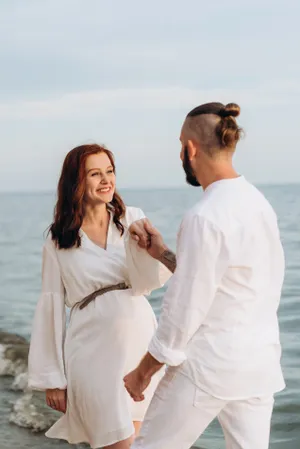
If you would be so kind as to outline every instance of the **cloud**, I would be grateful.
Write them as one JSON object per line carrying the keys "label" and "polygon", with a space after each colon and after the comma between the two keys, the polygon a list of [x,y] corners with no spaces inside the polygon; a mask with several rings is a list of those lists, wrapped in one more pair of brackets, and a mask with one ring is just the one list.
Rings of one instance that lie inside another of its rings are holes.
{"label": "cloud", "polygon": [[296,81],[273,80],[265,84],[261,84],[253,88],[227,89],[210,89],[202,90],[185,87],[177,87],[112,89],[85,91],[68,94],[42,101],[24,101],[8,103],[0,103],[0,119],[8,120],[29,119],[61,119],[98,117],[102,115],[106,116],[108,112],[119,111],[151,110],[160,109],[169,110],[167,109],[187,110],[197,104],[213,101],[229,102],[234,101],[247,108],[255,107],[295,105],[299,103],[300,83]]}
{"label": "cloud", "polygon": [[281,0],[249,1],[242,2],[235,0],[202,2],[198,0],[188,0],[184,3],[172,0],[143,2],[137,0],[102,2],[95,0],[71,0],[44,2],[33,0],[26,2],[13,0],[1,3],[0,52],[1,63],[0,84],[0,94],[3,99],[21,98],[32,100],[54,95],[108,88],[144,88],[166,86],[186,86],[199,89],[210,87],[249,86],[256,80],[260,81],[267,78],[296,76],[300,74],[300,65],[295,56],[299,39],[298,15],[295,1],[289,0],[283,5]]}
{"label": "cloud", "polygon": [[280,0],[211,1],[187,0],[183,3],[175,0],[154,0],[149,3],[138,0],[103,2],[96,0],[54,0],[50,2],[11,0],[0,5],[0,55],[1,61],[0,84],[0,119],[2,134],[0,174],[0,189],[24,187],[38,189],[40,185],[53,186],[61,160],[69,149],[78,144],[94,141],[104,142],[117,154],[119,179],[135,185],[154,184],[154,177],[160,184],[175,183],[183,178],[178,163],[178,134],[185,114],[195,105],[210,101],[237,102],[242,107],[241,122],[247,133],[237,157],[242,172],[248,173],[250,179],[298,179],[299,156],[295,150],[297,139],[297,116],[300,93],[300,63],[296,57],[299,38],[299,1],[287,0],[285,4]]}

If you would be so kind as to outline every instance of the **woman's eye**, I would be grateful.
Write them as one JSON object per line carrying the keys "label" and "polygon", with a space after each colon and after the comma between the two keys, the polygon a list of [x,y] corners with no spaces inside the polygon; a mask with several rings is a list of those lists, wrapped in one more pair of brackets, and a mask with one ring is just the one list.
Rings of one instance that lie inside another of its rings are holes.
{"label": "woman's eye", "polygon": [[110,170],[106,173],[111,174],[115,172],[112,170]]}
{"label": "woman's eye", "polygon": [[91,176],[96,176],[100,174],[98,172],[94,172]]}

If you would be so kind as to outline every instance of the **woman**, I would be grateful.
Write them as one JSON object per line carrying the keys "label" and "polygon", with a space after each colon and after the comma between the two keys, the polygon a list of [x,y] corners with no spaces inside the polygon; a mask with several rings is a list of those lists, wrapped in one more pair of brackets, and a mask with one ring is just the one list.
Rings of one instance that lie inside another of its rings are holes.
{"label": "woman", "polygon": [[[104,148],[95,144],[76,147],[66,156],[58,186],[58,198],[53,222],[43,250],[42,293],[36,308],[29,355],[29,386],[34,389],[45,390],[47,405],[65,414],[47,433],[47,437],[64,439],[73,444],[81,442],[89,443],[92,448],[127,449],[138,431],[160,376],[150,384],[143,403],[134,403],[124,388],[123,377],[135,367],[145,352],[156,327],[156,320],[150,305],[143,295],[162,286],[171,274],[166,268],[138,247],[136,242],[126,237],[126,231],[132,222],[145,217],[141,210],[125,206],[115,189],[115,166],[112,153]],[[65,333],[65,305],[71,308],[69,325]]]}

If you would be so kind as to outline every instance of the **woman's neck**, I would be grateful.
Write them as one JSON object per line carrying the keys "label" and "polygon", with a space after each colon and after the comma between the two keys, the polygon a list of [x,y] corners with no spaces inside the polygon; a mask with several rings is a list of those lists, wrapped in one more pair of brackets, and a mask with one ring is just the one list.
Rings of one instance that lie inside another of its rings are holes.
{"label": "woman's neck", "polygon": [[107,221],[109,217],[109,213],[107,209],[107,207],[105,203],[101,204],[95,205],[86,204],[85,209],[83,221],[83,226],[91,226],[98,225],[103,226]]}

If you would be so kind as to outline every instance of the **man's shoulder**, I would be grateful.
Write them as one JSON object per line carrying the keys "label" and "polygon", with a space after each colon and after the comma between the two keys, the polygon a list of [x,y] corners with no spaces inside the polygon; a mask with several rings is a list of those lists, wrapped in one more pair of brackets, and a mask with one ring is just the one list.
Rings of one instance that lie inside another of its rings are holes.
{"label": "man's shoulder", "polygon": [[220,209],[220,205],[213,201],[211,199],[203,198],[191,207],[184,215],[184,220],[191,221],[189,220],[203,222],[209,221],[207,222],[214,222],[216,213]]}
{"label": "man's shoulder", "polygon": [[210,227],[214,228],[214,227],[218,228],[218,221],[212,212],[210,208],[206,207],[201,201],[197,203],[184,214],[182,222],[182,226],[189,227],[189,226],[201,228],[204,227]]}
{"label": "man's shoulder", "polygon": [[249,182],[245,182],[240,189],[220,189],[216,189],[193,206],[185,215],[185,219],[188,221],[197,219],[200,223],[208,223],[226,233],[234,232],[235,229],[247,226],[253,221],[261,219],[273,221],[277,219],[275,211],[266,197],[259,189]]}
{"label": "man's shoulder", "polygon": [[221,231],[223,233],[231,232],[233,223],[240,214],[239,206],[236,198],[236,194],[230,195],[226,195],[227,192],[219,190],[220,191],[215,191],[208,195],[206,195],[190,209],[184,214],[183,224],[188,225],[192,223],[197,226],[209,228]]}

